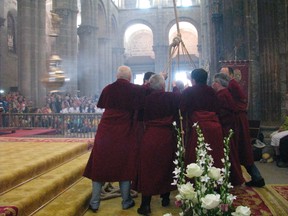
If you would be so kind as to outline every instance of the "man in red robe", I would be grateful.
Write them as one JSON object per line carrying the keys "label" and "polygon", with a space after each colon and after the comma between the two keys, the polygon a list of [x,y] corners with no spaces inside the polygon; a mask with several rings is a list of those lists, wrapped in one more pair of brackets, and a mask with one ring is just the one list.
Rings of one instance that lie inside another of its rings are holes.
{"label": "man in red robe", "polygon": [[[215,91],[221,105],[220,106],[219,119],[222,126],[224,137],[228,137],[230,128],[235,132],[235,118],[236,106],[231,94],[228,89],[229,78],[226,74],[222,73],[217,73],[214,77],[212,86]],[[229,156],[231,164],[230,172],[231,170],[230,179],[231,184],[235,186],[242,185],[245,181],[242,174],[241,165],[239,159],[237,142],[236,144],[235,140],[235,133],[230,140],[230,154]]]}
{"label": "man in red robe", "polygon": [[236,140],[239,150],[239,155],[240,163],[244,166],[251,177],[252,180],[246,183],[247,186],[258,187],[262,187],[266,184],[258,169],[255,165],[254,162],[253,149],[249,132],[249,123],[247,113],[247,106],[248,104],[247,99],[240,85],[234,78],[234,70],[230,67],[221,68],[220,73],[224,73],[230,77],[230,80],[228,85],[228,89],[232,96],[235,102],[236,106],[236,116],[235,114],[236,119],[235,136]]}
{"label": "man in red robe", "polygon": [[151,211],[150,206],[151,196],[160,194],[162,198],[162,206],[166,206],[169,205],[170,199],[169,200],[170,191],[175,190],[177,186],[172,186],[173,178],[173,173],[175,166],[173,163],[177,146],[177,139],[172,122],[177,120],[180,97],[180,93],[165,92],[165,81],[162,75],[156,74],[151,77],[149,81],[151,92],[145,99],[144,112],[144,120],[145,128],[143,137],[140,148],[140,160],[138,190],[142,195],[141,205],[137,212],[142,215],[148,215]]}
{"label": "man in red robe", "polygon": [[186,132],[185,142],[186,148],[185,152],[186,164],[195,163],[196,161],[196,152],[195,148],[197,147],[197,134],[195,128],[193,127],[194,123],[198,123],[201,129],[205,139],[205,142],[209,143],[212,149],[211,154],[214,160],[214,166],[222,169],[223,165],[221,159],[224,158],[224,149],[222,127],[220,123],[217,115],[219,112],[219,101],[213,88],[207,85],[208,73],[203,69],[194,69],[191,74],[192,87],[188,87],[183,91],[181,96],[180,107],[185,123]]}
{"label": "man in red robe", "polygon": [[92,197],[90,201],[90,207],[94,212],[99,208],[100,202],[100,197],[102,185],[106,182],[113,182],[118,181],[119,183],[122,199],[122,208],[127,209],[133,207],[135,204],[130,195],[130,182],[135,178],[136,166],[136,142],[133,121],[134,112],[137,107],[137,100],[141,100],[141,87],[131,83],[132,73],[130,68],[126,66],[119,66],[117,74],[117,80],[103,89],[98,102],[97,107],[105,109],[98,127],[92,151],[83,175],[92,180],[92,185],[93,189],[92,193]]}

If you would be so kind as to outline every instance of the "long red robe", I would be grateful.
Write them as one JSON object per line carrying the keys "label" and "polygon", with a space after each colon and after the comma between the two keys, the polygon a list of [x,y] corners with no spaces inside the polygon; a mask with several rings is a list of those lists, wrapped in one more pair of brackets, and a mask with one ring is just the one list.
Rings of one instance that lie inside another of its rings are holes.
{"label": "long red robe", "polygon": [[224,151],[223,138],[222,127],[217,116],[219,109],[219,101],[214,91],[210,86],[201,84],[197,84],[184,90],[181,97],[180,108],[186,120],[186,134],[185,138],[186,148],[185,159],[187,164],[196,162],[196,157],[197,137],[196,129],[191,127],[197,121],[202,131],[205,139],[205,142],[209,143],[212,150],[210,153],[214,160],[214,166],[217,167],[222,168],[224,164],[220,161],[224,156]]}
{"label": "long red robe", "polygon": [[253,164],[254,163],[253,150],[253,149],[249,132],[249,123],[247,113],[247,99],[244,92],[238,82],[234,79],[232,79],[229,83],[228,88],[236,104],[236,111],[235,120],[236,124],[235,131],[235,136],[238,147],[240,163],[245,166],[249,166]]}
{"label": "long red robe", "polygon": [[177,146],[177,139],[175,131],[172,124],[176,119],[178,113],[179,101],[179,95],[169,92],[162,92],[156,91],[146,97],[144,111],[145,109],[144,116],[145,129],[140,149],[140,164],[139,168],[138,191],[145,195],[154,195],[167,193],[177,188],[171,185],[173,181],[173,173],[175,166],[173,163]]}
{"label": "long red robe", "polygon": [[137,100],[141,100],[141,88],[140,88],[124,79],[118,79],[118,80],[104,88],[100,96],[97,106],[105,109],[97,130],[93,148],[83,175],[88,178],[92,179],[94,181],[105,182],[109,182],[131,180],[135,178],[136,170],[136,142],[135,133],[133,125],[133,118],[135,109],[137,109]]}
{"label": "long red robe", "polygon": [[[227,88],[226,88],[216,92],[216,94],[221,104],[220,106],[219,119],[221,123],[223,129],[223,133],[226,138],[229,134],[229,130],[231,129],[235,132],[235,114],[236,106],[231,94]],[[231,167],[230,180],[231,184],[235,186],[243,184],[245,181],[243,177],[238,153],[238,146],[236,141],[235,143],[235,135],[234,133],[230,141],[230,157]]]}

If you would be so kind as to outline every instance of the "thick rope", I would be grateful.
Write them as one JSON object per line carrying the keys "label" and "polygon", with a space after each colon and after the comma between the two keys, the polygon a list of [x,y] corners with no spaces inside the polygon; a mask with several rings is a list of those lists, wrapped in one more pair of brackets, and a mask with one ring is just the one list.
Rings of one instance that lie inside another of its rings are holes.
{"label": "thick rope", "polygon": [[[173,0],[173,4],[175,16],[177,31],[177,35],[173,40],[169,47],[169,55],[167,63],[164,69],[165,73],[166,71],[168,75],[168,91],[170,91],[171,85],[171,78],[172,74],[171,67],[173,59],[173,57],[177,51],[178,66],[179,68],[180,56],[180,49],[186,58],[188,55],[188,62],[191,64],[192,68],[196,68],[196,66],[191,57],[182,39],[180,30],[178,17],[177,12],[177,7],[176,2],[177,1]],[[178,48],[181,47],[181,49]]]}
{"label": "thick rope", "polygon": [[[112,198],[121,197],[121,195],[120,188],[117,186],[113,186],[112,183],[108,182],[107,182],[102,186],[101,195],[101,200],[111,199]],[[138,196],[138,193],[136,191],[132,190],[130,191],[131,197],[133,197],[134,198]]]}

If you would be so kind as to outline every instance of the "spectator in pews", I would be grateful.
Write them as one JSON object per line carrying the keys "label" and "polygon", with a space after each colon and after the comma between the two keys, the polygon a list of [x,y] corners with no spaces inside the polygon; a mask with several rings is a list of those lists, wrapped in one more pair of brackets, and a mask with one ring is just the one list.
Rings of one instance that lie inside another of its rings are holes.
{"label": "spectator in pews", "polygon": [[69,113],[80,113],[80,108],[75,100],[72,105],[69,109]]}
{"label": "spectator in pews", "polygon": [[288,156],[287,158],[288,152],[288,115],[287,117],[286,115],[285,120],[278,130],[273,132],[270,136],[271,138],[271,146],[275,147],[274,148],[276,159],[276,163],[278,167],[288,167]]}

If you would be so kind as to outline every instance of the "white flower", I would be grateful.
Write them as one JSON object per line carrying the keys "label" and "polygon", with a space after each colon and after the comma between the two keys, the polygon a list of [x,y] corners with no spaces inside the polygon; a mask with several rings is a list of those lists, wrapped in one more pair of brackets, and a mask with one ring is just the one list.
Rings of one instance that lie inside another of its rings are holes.
{"label": "white flower", "polygon": [[202,205],[201,206],[201,207],[209,210],[210,209],[212,209],[218,207],[221,201],[220,196],[219,194],[208,194],[203,198],[201,198]]}
{"label": "white flower", "polygon": [[238,206],[235,211],[235,212],[232,213],[233,216],[249,216],[251,215],[251,211],[249,207],[243,206]]}
{"label": "white flower", "polygon": [[176,179],[175,178],[171,184],[172,185],[177,185],[178,184],[178,180]]}
{"label": "white flower", "polygon": [[236,200],[236,196],[232,195],[234,194],[229,194],[227,198],[230,203],[233,203],[234,200]]}
{"label": "white flower", "polygon": [[194,163],[190,163],[192,164],[187,165],[186,173],[185,175],[189,178],[197,177],[201,176],[203,172],[200,167],[196,164]]}
{"label": "white flower", "polygon": [[174,126],[178,125],[176,123],[176,121],[173,121],[172,125],[173,123],[173,127]]}
{"label": "white flower", "polygon": [[193,184],[192,184],[189,182],[185,184],[179,186],[178,190],[180,194],[184,199],[193,200],[195,198],[196,194],[195,190],[194,189]]}
{"label": "white flower", "polygon": [[173,172],[175,176],[177,176],[181,173],[181,169],[179,168],[175,168],[175,170]]}
{"label": "white flower", "polygon": [[219,180],[221,177],[221,170],[220,168],[212,167],[211,167],[208,172],[208,176],[213,179],[215,180]]}
{"label": "white flower", "polygon": [[200,177],[202,183],[203,182],[207,182],[205,183],[209,182],[210,178],[206,175]]}
{"label": "white flower", "polygon": [[182,198],[180,194],[179,194],[175,196],[176,201],[181,201]]}
{"label": "white flower", "polygon": [[172,214],[171,213],[167,213],[162,216],[172,216]]}

